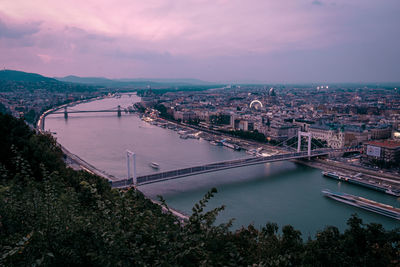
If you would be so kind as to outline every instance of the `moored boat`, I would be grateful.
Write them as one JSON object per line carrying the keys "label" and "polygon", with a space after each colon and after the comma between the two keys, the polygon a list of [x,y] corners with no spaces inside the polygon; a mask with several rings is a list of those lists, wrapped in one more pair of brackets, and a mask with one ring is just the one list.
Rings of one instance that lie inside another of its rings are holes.
{"label": "moored boat", "polygon": [[339,173],[335,172],[331,172],[323,171],[322,174],[326,177],[332,178],[341,181],[347,182],[365,187],[378,191],[383,192],[390,195],[398,197],[400,196],[400,189],[396,188],[394,188],[391,186],[387,184],[382,184],[374,180],[369,179],[369,180],[364,179],[360,177],[362,175],[360,174],[359,174],[352,176]]}
{"label": "moored boat", "polygon": [[322,192],[325,196],[340,202],[348,204],[357,207],[379,214],[398,220],[400,220],[400,209],[386,204],[381,203],[361,197],[348,194],[340,192],[334,192],[328,189],[322,190]]}

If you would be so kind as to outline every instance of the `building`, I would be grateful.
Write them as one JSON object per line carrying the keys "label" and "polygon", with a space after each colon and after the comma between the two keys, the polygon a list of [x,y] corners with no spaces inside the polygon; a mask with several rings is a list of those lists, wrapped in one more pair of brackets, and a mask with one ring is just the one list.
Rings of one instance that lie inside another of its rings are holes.
{"label": "building", "polygon": [[370,133],[366,130],[361,127],[352,125],[324,124],[313,124],[308,127],[308,132],[312,133],[313,138],[324,141],[326,141],[328,146],[332,148],[342,148],[346,146],[355,146],[359,145],[364,142],[370,140]]}
{"label": "building", "polygon": [[174,112],[173,116],[175,120],[179,120],[183,122],[185,122],[196,119],[197,118],[195,113],[191,111],[174,111]]}
{"label": "building", "polygon": [[344,132],[340,130],[336,127],[332,125],[322,124],[315,124],[313,125],[309,125],[308,130],[312,135],[313,138],[323,141],[326,141],[328,146],[332,148],[343,148],[345,144],[345,136]]}
{"label": "building", "polygon": [[293,118],[292,123],[295,125],[299,126],[301,130],[302,131],[307,132],[310,125],[314,125],[314,122],[309,120],[301,119],[294,119]]}
{"label": "building", "polygon": [[298,126],[294,126],[289,124],[272,124],[271,126],[265,127],[265,129],[263,133],[267,136],[268,140],[281,141],[283,141],[293,137],[297,136],[299,128]]}
{"label": "building", "polygon": [[370,141],[365,143],[363,147],[364,160],[368,161],[369,163],[378,164],[378,165],[382,164],[387,166],[398,165],[400,164],[400,141],[390,140],[386,140],[384,141]]}
{"label": "building", "polygon": [[380,125],[378,126],[370,129],[371,134],[371,138],[372,140],[387,139],[391,137],[392,135],[392,129],[391,125]]}

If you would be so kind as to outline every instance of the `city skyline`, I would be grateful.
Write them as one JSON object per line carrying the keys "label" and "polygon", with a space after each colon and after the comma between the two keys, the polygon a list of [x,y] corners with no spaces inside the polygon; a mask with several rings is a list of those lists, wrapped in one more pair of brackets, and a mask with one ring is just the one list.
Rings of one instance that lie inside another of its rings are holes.
{"label": "city skyline", "polygon": [[282,1],[276,2],[254,1],[250,3],[237,1],[144,1],[121,1],[110,3],[103,1],[68,2],[38,1],[33,2],[17,1],[0,3],[0,39],[1,67],[39,73],[48,76],[100,76],[110,78],[195,78],[210,81],[256,81],[278,83],[337,82],[398,82],[400,75],[400,54],[398,50],[400,42],[399,16],[400,6],[397,1],[376,2],[372,1]]}

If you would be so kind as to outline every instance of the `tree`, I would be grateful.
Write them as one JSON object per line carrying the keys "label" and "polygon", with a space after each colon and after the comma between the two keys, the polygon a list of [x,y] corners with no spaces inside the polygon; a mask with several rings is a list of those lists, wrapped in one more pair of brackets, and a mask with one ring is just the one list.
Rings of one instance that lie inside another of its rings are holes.
{"label": "tree", "polygon": [[86,172],[72,170],[65,165],[62,154],[52,136],[35,134],[22,121],[0,113],[0,266],[206,266],[399,266],[400,229],[388,231],[378,224],[365,224],[355,215],[348,220],[349,228],[342,234],[334,227],[328,227],[306,242],[302,240],[301,233],[289,225],[283,227],[280,234],[276,224],[268,223],[259,230],[252,225],[231,232],[232,220],[218,225],[215,222],[219,212],[224,210],[224,206],[210,209],[206,206],[218,190],[212,189],[194,206],[189,220],[183,223],[172,214],[162,198],[161,206],[155,204],[134,188],[124,190],[112,189],[104,179]]}

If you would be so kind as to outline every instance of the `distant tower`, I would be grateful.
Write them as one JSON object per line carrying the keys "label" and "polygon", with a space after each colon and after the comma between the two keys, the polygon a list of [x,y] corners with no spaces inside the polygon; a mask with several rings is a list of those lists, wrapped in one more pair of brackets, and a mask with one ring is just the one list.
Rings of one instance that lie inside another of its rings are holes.
{"label": "distant tower", "polygon": [[66,107],[65,105],[64,110],[64,118],[67,119],[68,119],[67,105]]}
{"label": "distant tower", "polygon": [[276,93],[274,88],[272,86],[269,91],[269,95],[272,96],[276,96]]}

